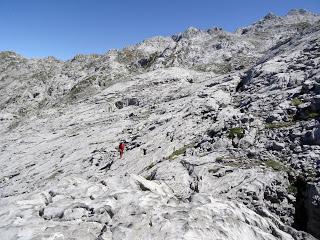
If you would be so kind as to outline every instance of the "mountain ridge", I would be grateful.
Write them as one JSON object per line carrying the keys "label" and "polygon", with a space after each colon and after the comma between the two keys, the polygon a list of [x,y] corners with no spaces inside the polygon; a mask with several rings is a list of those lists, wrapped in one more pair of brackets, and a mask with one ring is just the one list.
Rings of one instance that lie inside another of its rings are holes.
{"label": "mountain ridge", "polygon": [[[320,107],[320,16],[300,10],[296,10],[283,17],[268,15],[250,26],[231,33],[215,28],[208,31],[191,28],[172,37],[156,37],[118,51],[112,50],[103,55],[78,55],[64,63],[53,58],[27,59],[11,52],[0,52],[0,134],[0,159],[3,170],[0,175],[0,232],[5,239],[227,239],[279,239],[312,240],[320,237],[320,171],[320,127],[319,123]],[[119,141],[127,141],[123,160],[119,158],[117,149]]]}

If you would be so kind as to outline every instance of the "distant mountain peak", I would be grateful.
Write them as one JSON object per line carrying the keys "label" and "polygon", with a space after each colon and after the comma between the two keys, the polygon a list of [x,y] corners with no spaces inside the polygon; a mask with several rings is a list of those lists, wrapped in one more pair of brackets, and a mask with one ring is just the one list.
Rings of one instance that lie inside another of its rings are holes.
{"label": "distant mountain peak", "polygon": [[263,18],[266,19],[273,19],[280,18],[278,16],[271,12],[270,12]]}
{"label": "distant mountain peak", "polygon": [[[80,239],[155,239],[210,239],[285,240],[320,239],[320,118],[320,89],[319,85],[320,67],[320,16],[300,10],[292,10],[291,15],[281,16],[270,13],[257,22],[234,33],[225,31],[218,27],[207,30],[191,27],[171,37],[156,36],[120,50],[110,50],[105,54],[79,54],[67,61],[59,61],[52,57],[26,59],[13,52],[0,52],[0,215],[0,232],[3,239],[31,239]],[[125,140],[124,156],[120,159],[116,147]],[[312,236],[297,229],[307,230]]]}
{"label": "distant mountain peak", "polygon": [[191,27],[188,27],[186,31],[182,33],[182,36],[187,38],[192,37],[196,35],[201,32],[201,30],[195,27],[189,26]]}
{"label": "distant mountain peak", "polygon": [[20,59],[24,58],[24,57],[12,51],[0,51],[0,58],[3,59]]}
{"label": "distant mountain peak", "polygon": [[315,15],[315,14],[308,11],[304,9],[293,9],[289,11],[288,14],[289,15]]}

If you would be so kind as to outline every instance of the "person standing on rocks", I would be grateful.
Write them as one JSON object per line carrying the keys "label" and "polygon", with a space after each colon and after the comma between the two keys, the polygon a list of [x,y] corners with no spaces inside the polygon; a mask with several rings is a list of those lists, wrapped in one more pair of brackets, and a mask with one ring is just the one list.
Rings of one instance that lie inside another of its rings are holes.
{"label": "person standing on rocks", "polygon": [[120,158],[120,160],[123,156],[124,151],[125,147],[125,146],[124,142],[120,142],[119,146]]}

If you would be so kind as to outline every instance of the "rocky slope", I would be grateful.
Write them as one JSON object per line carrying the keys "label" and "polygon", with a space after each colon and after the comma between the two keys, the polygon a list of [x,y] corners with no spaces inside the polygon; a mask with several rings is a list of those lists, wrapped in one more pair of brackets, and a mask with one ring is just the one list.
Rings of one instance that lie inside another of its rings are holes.
{"label": "rocky slope", "polygon": [[[2,169],[0,176],[0,231],[2,239],[249,239],[320,239],[320,173],[320,129],[319,125],[320,107],[320,16],[301,10],[294,10],[282,17],[269,14],[250,26],[231,33],[215,28],[205,31],[193,28],[171,37],[156,37],[122,50],[112,50],[103,55],[79,55],[69,61],[63,62],[50,57],[45,59],[27,59],[12,52],[0,52],[0,158]],[[124,159],[120,160],[116,148],[120,140],[127,141]]]}

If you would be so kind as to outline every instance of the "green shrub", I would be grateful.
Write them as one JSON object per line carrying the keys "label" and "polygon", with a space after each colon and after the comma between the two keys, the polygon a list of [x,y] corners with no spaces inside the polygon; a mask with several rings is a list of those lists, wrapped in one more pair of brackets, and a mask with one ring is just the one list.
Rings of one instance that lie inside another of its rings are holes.
{"label": "green shrub", "polygon": [[92,86],[94,82],[97,78],[97,76],[93,75],[84,79],[73,86],[70,91],[70,97],[72,98],[76,98],[76,95],[82,92],[88,88],[88,87]]}
{"label": "green shrub", "polygon": [[146,170],[149,170],[155,166],[155,163],[152,162],[149,166],[146,167]]}
{"label": "green shrub", "polygon": [[298,113],[294,116],[294,119],[297,121],[303,120],[314,119],[320,117],[320,111],[315,111],[311,110],[307,109],[309,110],[305,110]]}
{"label": "green shrub", "polygon": [[294,184],[290,184],[288,187],[287,191],[289,192],[287,193],[290,193],[294,195],[298,194],[297,193],[297,188]]}
{"label": "green shrub", "polygon": [[294,106],[298,106],[304,103],[303,102],[302,100],[298,98],[294,98],[293,100],[292,98],[291,104]]}
{"label": "green shrub", "polygon": [[266,166],[271,167],[273,170],[278,171],[286,171],[288,168],[280,162],[272,159],[270,159],[265,162],[266,164]]}
{"label": "green shrub", "polygon": [[214,72],[218,74],[224,74],[228,73],[232,71],[232,67],[231,63],[227,62],[228,63],[219,63],[221,64],[217,63],[215,64],[215,68]]}
{"label": "green shrub", "polygon": [[302,31],[307,28],[311,26],[312,25],[308,22],[299,22],[301,23],[297,23],[296,26],[296,27],[298,31]]}
{"label": "green shrub", "polygon": [[140,51],[127,48],[126,48],[121,51],[118,52],[118,61],[121,63],[126,63],[128,64],[134,62],[138,59],[142,58],[143,56],[143,55]]}
{"label": "green shrub", "polygon": [[308,111],[307,114],[308,118],[316,118],[320,116],[320,113],[318,112],[312,112]]}
{"label": "green shrub", "polygon": [[39,80],[44,81],[52,77],[53,75],[54,74],[45,71],[42,71],[38,72],[32,75],[31,78]]}
{"label": "green shrub", "polygon": [[186,154],[185,153],[188,148],[195,146],[193,145],[195,144],[187,144],[189,145],[184,145],[183,147],[176,150],[168,157],[169,160],[173,160],[179,156],[180,155]]}
{"label": "green shrub", "polygon": [[237,127],[235,128],[231,128],[229,131],[228,138],[233,139],[236,137],[239,138],[243,138],[245,134],[245,130],[243,128]]}

